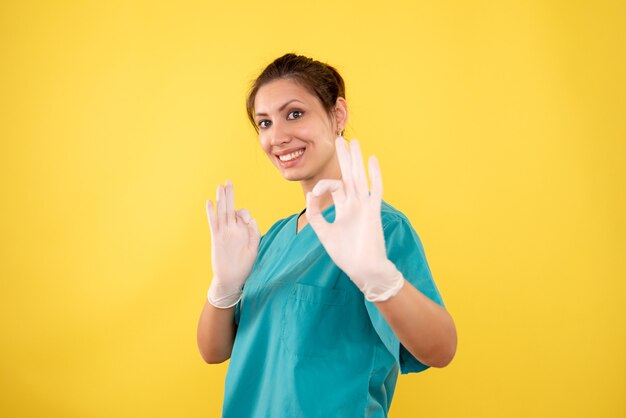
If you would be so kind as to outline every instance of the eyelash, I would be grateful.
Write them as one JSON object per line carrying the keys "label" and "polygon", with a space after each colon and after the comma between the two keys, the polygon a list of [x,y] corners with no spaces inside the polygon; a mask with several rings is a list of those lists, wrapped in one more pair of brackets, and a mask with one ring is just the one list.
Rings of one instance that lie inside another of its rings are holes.
{"label": "eyelash", "polygon": [[[295,120],[301,118],[304,114],[304,112],[299,110],[293,110],[288,113],[287,118],[289,120]],[[269,127],[270,126],[263,126],[266,122],[271,124],[271,121],[265,119],[258,122],[258,127],[261,129],[265,129]],[[290,117],[293,113],[297,113],[300,115],[297,117]]]}

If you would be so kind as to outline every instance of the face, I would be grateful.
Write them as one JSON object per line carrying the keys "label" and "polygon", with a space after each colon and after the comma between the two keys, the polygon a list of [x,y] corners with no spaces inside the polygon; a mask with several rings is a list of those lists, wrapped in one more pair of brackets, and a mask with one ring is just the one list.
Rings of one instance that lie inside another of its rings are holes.
{"label": "face", "polygon": [[338,100],[339,109],[331,117],[322,105],[321,101],[302,86],[290,80],[278,79],[263,85],[258,91],[254,102],[255,119],[259,132],[260,141],[262,148],[270,160],[287,180],[311,182],[313,186],[321,178],[340,178],[340,170],[336,155],[334,142],[338,130],[343,128],[342,123],[347,115],[344,98]]}

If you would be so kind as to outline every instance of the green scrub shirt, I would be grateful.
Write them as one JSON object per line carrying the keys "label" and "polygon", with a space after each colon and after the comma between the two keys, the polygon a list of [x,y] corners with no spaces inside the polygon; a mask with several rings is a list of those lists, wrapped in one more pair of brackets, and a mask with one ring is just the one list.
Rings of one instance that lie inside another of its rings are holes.
{"label": "green scrub shirt", "polygon": [[[235,309],[235,321],[238,327],[226,378],[223,418],[269,417],[310,418],[319,417],[387,417],[399,371],[403,374],[424,371],[427,367],[412,356],[401,344],[374,303],[369,302],[343,271],[334,264],[309,224],[297,233],[297,219],[304,210],[274,224],[261,239],[258,255],[251,273],[244,286],[242,299]],[[402,213],[383,201],[381,215],[388,257],[410,283],[435,302],[444,306],[429,269],[421,242],[408,220]],[[329,223],[334,220],[335,210],[333,205],[322,212]]]}

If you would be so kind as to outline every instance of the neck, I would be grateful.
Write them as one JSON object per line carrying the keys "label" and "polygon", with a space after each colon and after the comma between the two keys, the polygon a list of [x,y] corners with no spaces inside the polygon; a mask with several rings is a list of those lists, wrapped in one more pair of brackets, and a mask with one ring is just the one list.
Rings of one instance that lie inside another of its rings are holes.
{"label": "neck", "polygon": [[[332,197],[330,193],[325,193],[324,195],[320,196],[319,201],[320,208],[320,212],[323,211],[329,207],[334,203]],[[305,200],[307,191],[304,192]],[[305,203],[306,205],[306,200]]]}
{"label": "neck", "polygon": [[[341,173],[337,162],[332,174],[328,173],[323,176],[316,176],[316,177],[300,181],[300,182],[305,200],[305,206],[306,204],[306,193],[311,192],[320,179],[334,179],[341,180]],[[320,197],[320,211],[324,210],[331,206],[334,202],[330,193],[326,193]]]}

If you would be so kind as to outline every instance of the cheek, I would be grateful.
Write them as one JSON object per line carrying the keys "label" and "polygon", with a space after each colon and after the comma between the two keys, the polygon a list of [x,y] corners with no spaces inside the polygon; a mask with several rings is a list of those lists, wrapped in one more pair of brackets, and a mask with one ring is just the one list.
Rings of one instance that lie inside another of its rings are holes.
{"label": "cheek", "polygon": [[259,144],[261,148],[266,154],[269,152],[270,148],[270,142],[262,135],[260,135],[259,138]]}

